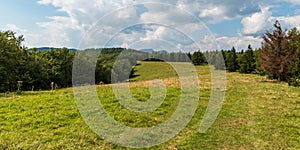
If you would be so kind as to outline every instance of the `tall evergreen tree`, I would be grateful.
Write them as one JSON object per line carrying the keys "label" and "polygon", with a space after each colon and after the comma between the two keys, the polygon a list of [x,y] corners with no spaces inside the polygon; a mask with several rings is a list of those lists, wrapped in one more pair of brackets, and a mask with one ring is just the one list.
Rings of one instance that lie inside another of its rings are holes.
{"label": "tall evergreen tree", "polygon": [[188,62],[192,60],[192,56],[190,52],[188,52],[187,54],[188,60],[189,58]]}
{"label": "tall evergreen tree", "polygon": [[279,22],[277,20],[274,24],[275,30],[272,32],[267,31],[266,35],[263,38],[264,40],[262,44],[262,52],[260,56],[260,62],[262,67],[267,74],[269,78],[274,79],[276,79],[280,81],[287,81],[291,77],[291,73],[295,60],[296,47],[291,47],[289,44],[290,41],[288,36],[285,31],[283,31],[281,26]]}
{"label": "tall evergreen tree", "polygon": [[292,71],[292,77],[290,81],[289,79],[289,85],[296,86],[300,86],[300,57],[299,59],[300,55],[298,53],[297,56],[298,54],[297,61],[296,59],[295,65]]}
{"label": "tall evergreen tree", "polygon": [[255,72],[263,76],[264,74],[265,76],[265,73],[261,66],[260,59],[260,57],[262,50],[260,47],[259,49],[257,49],[253,51],[255,60],[256,71]]}
{"label": "tall evergreen tree", "polygon": [[238,60],[235,48],[234,46],[228,54],[226,58],[227,70],[231,72],[234,72],[239,69]]}
{"label": "tall evergreen tree", "polygon": [[203,53],[199,51],[197,51],[193,53],[192,57],[192,61],[194,65],[202,65],[206,63],[206,61],[205,57]]}
{"label": "tall evergreen tree", "polygon": [[295,63],[292,69],[292,76],[290,80],[289,81],[289,85],[296,86],[300,86],[300,32],[296,29],[298,28],[294,28],[290,30],[288,34],[290,42],[289,46],[292,50],[294,48],[296,49],[295,60],[296,58]]}
{"label": "tall evergreen tree", "polygon": [[242,54],[240,62],[240,70],[238,70],[242,73],[250,73],[254,72],[256,68],[255,64],[255,60],[253,50],[251,46],[252,45],[249,45],[247,51]]}

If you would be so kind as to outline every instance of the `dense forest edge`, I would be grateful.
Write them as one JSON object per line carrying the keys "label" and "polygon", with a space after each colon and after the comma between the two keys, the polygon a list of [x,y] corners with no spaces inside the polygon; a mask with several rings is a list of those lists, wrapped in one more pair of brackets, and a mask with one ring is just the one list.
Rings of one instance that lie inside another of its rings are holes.
{"label": "dense forest edge", "polygon": [[[37,48],[28,48],[21,43],[25,41],[23,36],[16,36],[16,33],[12,31],[0,31],[0,92],[6,92],[15,91],[20,92],[23,90],[46,90],[58,88],[72,87],[72,70],[74,61],[76,54],[95,51],[102,52],[97,61],[95,71],[95,80],[96,84],[116,82],[121,82],[125,81],[134,74],[133,66],[137,65],[139,61],[155,61],[184,62],[189,62],[195,65],[212,65],[219,70],[226,70],[230,72],[250,73],[264,75],[273,80],[287,82],[292,86],[300,86],[300,32],[295,27],[289,30],[283,29],[279,22],[275,21],[273,30],[268,31],[264,34],[261,48],[253,50],[251,45],[245,46],[246,50],[237,51],[233,46],[231,50],[209,50],[207,51],[199,50],[193,53],[179,52],[173,52],[169,53],[165,51],[154,52],[150,53],[131,49],[117,48],[109,48],[89,49],[77,51],[77,50],[65,48],[51,48],[48,50],[40,50]],[[86,68],[93,67],[92,63],[87,60],[81,60],[87,62]],[[219,55],[223,55],[224,61],[219,60]],[[115,77],[112,80],[112,75]]]}

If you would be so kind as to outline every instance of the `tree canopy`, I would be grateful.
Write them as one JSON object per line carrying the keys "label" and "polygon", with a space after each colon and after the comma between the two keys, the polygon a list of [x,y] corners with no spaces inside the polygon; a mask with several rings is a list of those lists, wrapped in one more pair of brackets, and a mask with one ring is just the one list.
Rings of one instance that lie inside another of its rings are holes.
{"label": "tree canopy", "polygon": [[10,90],[14,90],[17,86],[17,81],[20,80],[19,70],[18,69],[22,68],[24,64],[22,60],[27,59],[24,57],[22,57],[27,55],[27,50],[21,45],[24,40],[23,36],[16,36],[14,32],[10,31],[6,31],[2,32],[1,30],[0,35],[0,91]]}

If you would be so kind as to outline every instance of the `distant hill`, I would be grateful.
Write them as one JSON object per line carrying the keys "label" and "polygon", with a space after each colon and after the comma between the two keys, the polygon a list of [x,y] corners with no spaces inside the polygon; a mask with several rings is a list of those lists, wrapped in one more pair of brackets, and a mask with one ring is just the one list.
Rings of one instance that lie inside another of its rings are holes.
{"label": "distant hill", "polygon": [[152,49],[140,49],[139,51],[147,53],[153,53],[155,51]]}
{"label": "distant hill", "polygon": [[166,50],[159,50],[161,51],[157,51],[160,53],[170,53]]}
{"label": "distant hill", "polygon": [[152,49],[140,49],[139,51],[147,53],[151,53],[150,54],[155,52],[162,53],[168,53],[168,51],[166,50],[162,50],[156,51]]}
{"label": "distant hill", "polygon": [[[120,53],[125,50],[130,51],[144,53],[152,53],[155,51],[152,49],[146,49],[140,50],[128,49],[116,47],[117,48],[91,48],[87,50],[93,50],[91,49],[97,50],[101,50],[101,54],[113,54]],[[41,52],[42,51],[47,51],[61,49],[63,48],[47,47],[39,47],[38,46],[37,51]],[[77,49],[72,48],[68,48],[69,51],[77,51]],[[33,48],[28,49],[31,50],[35,48]]]}
{"label": "distant hill", "polygon": [[[103,50],[102,48],[102,53],[108,54],[113,53],[119,53],[126,49],[122,48],[104,48]],[[147,53],[151,54],[155,52],[162,53],[168,53],[168,51],[167,50],[163,50],[155,51],[154,49],[150,49],[151,48],[147,49],[139,49],[141,50],[128,49],[129,50],[137,51],[145,53]],[[38,46],[37,51],[46,51],[60,49],[62,48],[50,47],[39,47]],[[77,49],[73,48],[67,48],[71,51],[77,51]],[[35,48],[30,48],[30,50],[31,50]]]}
{"label": "distant hill", "polygon": [[[61,48],[49,47],[40,47],[36,49],[39,51],[48,51],[54,49],[54,50],[58,49],[62,49]],[[67,48],[71,51],[77,51],[77,49],[71,48]],[[29,49],[34,49],[32,48],[31,48]]]}

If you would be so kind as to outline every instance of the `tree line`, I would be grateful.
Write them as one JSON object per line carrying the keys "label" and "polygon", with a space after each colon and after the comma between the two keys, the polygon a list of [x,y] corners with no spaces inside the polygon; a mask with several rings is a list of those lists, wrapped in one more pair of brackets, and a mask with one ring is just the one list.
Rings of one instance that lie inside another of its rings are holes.
{"label": "tree line", "polygon": [[24,40],[23,36],[15,36],[15,33],[11,31],[0,32],[0,92],[14,91],[18,88],[18,84],[21,84],[22,90],[28,90],[51,89],[51,83],[53,82],[57,83],[56,86],[62,87],[66,87],[71,86],[73,56],[74,58],[75,53],[74,51],[70,51],[66,48],[58,49],[54,49],[47,51],[39,51],[35,48],[29,49],[23,46],[22,43]]}
{"label": "tree line", "polygon": [[[53,88],[53,86],[61,88],[72,86],[72,71],[75,55],[81,52],[101,51],[101,55],[98,57],[95,70],[95,83],[102,83],[120,82],[124,81],[134,74],[133,66],[137,65],[138,61],[146,60],[151,61],[189,62],[195,65],[205,65],[207,64],[215,66],[215,69],[222,70],[226,70],[230,72],[251,73],[266,75],[271,79],[281,81],[285,81],[294,86],[300,86],[300,34],[296,27],[289,30],[283,30],[279,22],[275,21],[273,30],[267,31],[263,37],[262,47],[253,51],[250,44],[245,51],[237,52],[234,46],[231,50],[211,51],[202,52],[198,51],[193,53],[177,52],[173,52],[169,53],[164,51],[149,53],[137,51],[132,49],[116,48],[90,49],[79,51],[70,50],[66,48],[52,49],[44,51],[40,51],[35,48],[30,49],[21,44],[24,40],[23,36],[18,36],[12,31],[0,31],[0,92],[14,91],[21,87],[22,90],[43,90]],[[94,65],[87,60],[84,60],[86,69]],[[225,60],[219,60],[220,56]]]}
{"label": "tree line", "polygon": [[264,36],[263,35],[262,47],[256,50],[252,49],[251,45],[249,45],[246,51],[236,52],[234,47],[230,50],[225,51],[221,49],[221,53],[225,61],[225,65],[220,65],[214,57],[218,54],[217,51],[213,52],[207,52],[205,55],[207,59],[213,59],[209,61],[211,65],[215,65],[215,68],[220,70],[225,69],[229,71],[229,72],[252,73],[263,75],[267,75],[268,78],[274,80],[287,82],[293,86],[300,86],[300,33],[296,27],[289,30],[285,29],[285,31],[277,20],[274,24],[274,29],[266,32]]}

